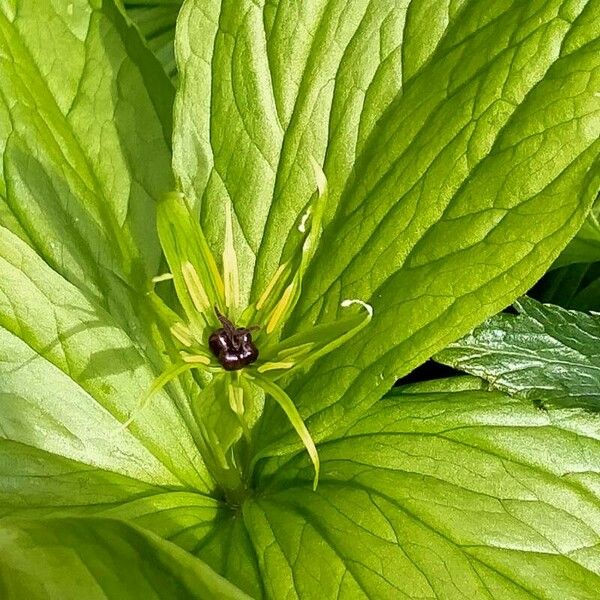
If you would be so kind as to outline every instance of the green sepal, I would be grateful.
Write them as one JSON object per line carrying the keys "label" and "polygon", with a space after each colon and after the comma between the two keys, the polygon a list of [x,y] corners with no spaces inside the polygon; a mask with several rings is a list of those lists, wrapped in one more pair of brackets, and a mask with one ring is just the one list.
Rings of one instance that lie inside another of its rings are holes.
{"label": "green sepal", "polygon": [[321,168],[313,159],[312,163],[317,189],[311,198],[306,209],[299,219],[296,228],[301,234],[299,241],[297,235],[291,234],[284,250],[282,263],[256,303],[256,313],[251,316],[265,325],[268,335],[278,337],[282,329],[296,305],[300,296],[302,288],[302,281],[307,268],[317,248],[321,233],[321,227],[324,210],[327,200],[327,181]]}
{"label": "green sepal", "polygon": [[[182,193],[172,192],[165,195],[157,206],[157,225],[160,242],[172,274],[178,298],[189,320],[191,327],[197,335],[204,331],[207,325],[218,326],[213,307],[218,306],[221,311],[225,311],[224,287],[216,262],[199,225],[197,217],[193,215],[186,204]],[[197,282],[201,289],[195,293],[190,284],[190,264],[197,277]]]}
{"label": "green sepal", "polygon": [[211,382],[197,395],[192,404],[193,412],[197,422],[210,434],[210,447],[216,461],[223,469],[232,468],[233,462],[231,458],[232,448],[240,439],[243,431],[237,416],[230,406],[228,399],[230,380],[229,374],[222,373],[213,378]]}

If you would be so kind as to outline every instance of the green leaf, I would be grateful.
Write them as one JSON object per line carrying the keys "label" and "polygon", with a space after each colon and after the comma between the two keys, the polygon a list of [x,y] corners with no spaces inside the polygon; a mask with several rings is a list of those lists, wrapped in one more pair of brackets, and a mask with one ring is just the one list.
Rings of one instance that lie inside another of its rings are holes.
{"label": "green leaf", "polygon": [[164,490],[154,483],[145,482],[126,475],[100,469],[96,466],[89,465],[42,450],[18,441],[2,438],[0,442],[0,515],[4,518],[12,514],[35,517],[65,512],[85,514],[98,512],[118,506],[120,513],[128,513],[126,506],[129,501],[143,502],[151,506],[155,498]]}
{"label": "green leaf", "polygon": [[216,523],[232,514],[219,501],[198,492],[175,491],[173,487],[163,487],[72,460],[10,440],[0,440],[0,516],[3,520],[7,518],[33,519],[51,517],[93,516],[127,521],[151,531],[187,550],[192,550],[197,543],[199,537],[211,534]]}
{"label": "green leaf", "polygon": [[194,442],[194,422],[187,398],[175,387],[168,396],[165,392],[154,395],[151,411],[142,411],[131,426],[131,432],[122,428],[122,423],[151,384],[155,376],[146,357],[107,313],[45,264],[30,247],[6,229],[0,228],[0,437],[102,469],[117,472],[158,485],[189,486],[207,491],[212,485]]}
{"label": "green leaf", "polygon": [[248,597],[201,562],[172,544],[141,530],[117,521],[105,519],[91,519],[61,518],[36,521],[11,521],[0,524],[0,593],[6,600],[45,600],[49,598],[99,600],[110,599],[121,600],[189,598],[207,600],[217,598],[225,600],[241,600]]}
{"label": "green leaf", "polygon": [[600,476],[600,426],[576,413],[561,411],[546,413],[521,400],[479,389],[478,380],[462,378],[396,389],[390,397],[374,405],[358,423],[319,447],[322,473],[316,493],[309,490],[313,471],[305,455],[267,464],[259,481],[261,493],[244,504],[241,511],[220,522],[213,534],[200,538],[196,550],[199,556],[255,598],[471,598],[595,598],[599,584],[600,504],[598,495]]}
{"label": "green leaf", "polygon": [[434,358],[440,362],[485,379],[493,387],[545,406],[552,405],[563,407],[581,407],[600,412],[600,315],[569,311],[557,306],[544,305],[525,297],[515,304],[518,315],[502,314],[495,316],[478,327],[471,333],[450,345]]}
{"label": "green leaf", "polygon": [[599,195],[586,219],[577,234],[554,263],[553,267],[559,267],[575,263],[590,263],[600,261],[600,195]]}
{"label": "green leaf", "polygon": [[[255,598],[301,597],[306,598],[406,597],[507,598],[593,598],[600,581],[597,556],[600,545],[600,504],[597,491],[600,474],[600,425],[576,412],[542,411],[516,398],[480,389],[481,383],[473,378],[455,378],[395,389],[391,396],[372,407],[359,422],[320,446],[321,474],[317,492],[310,491],[313,472],[306,454],[266,462],[256,484],[261,491],[236,510],[197,494],[164,490],[123,477],[78,469],[77,463],[12,448],[0,456],[21,456],[8,472],[0,472],[0,508],[12,503],[22,520],[0,521],[0,586],[48,583],[58,596],[68,598],[73,580],[83,586],[80,576],[63,579],[55,566],[69,560],[66,572],[79,574],[79,560],[92,567],[91,575],[118,598],[144,594],[148,586],[179,585],[202,570],[193,555]],[[67,518],[68,493],[79,486],[90,493],[72,496],[88,506],[72,507],[81,517]],[[191,553],[187,555],[153,536],[165,537]],[[146,563],[153,566],[142,572],[152,583],[145,582],[134,566]],[[22,521],[23,516],[55,515],[40,521]],[[146,530],[145,534],[114,519],[125,520]],[[35,586],[18,596],[35,598]],[[122,578],[121,566],[132,572],[129,580]],[[16,477],[25,485],[10,491]],[[14,570],[33,574],[16,578]],[[119,557],[106,565],[103,556]]]}
{"label": "green leaf", "polygon": [[[213,255],[223,256],[225,220],[230,208],[243,298],[256,301],[283,257],[301,251],[302,217],[316,188],[313,163],[324,165],[328,187],[320,244],[304,278],[300,303],[286,326],[285,336],[329,331],[344,299],[368,300],[375,307],[375,319],[347,344],[284,386],[319,445],[322,473],[317,493],[310,491],[313,469],[306,454],[288,455],[299,446],[280,408],[272,401],[248,450],[282,456],[260,460],[248,495],[237,504],[221,500],[199,452],[201,428],[189,403],[200,394],[189,376],[156,393],[126,431],[122,424],[176,352],[163,335],[170,314],[149,287],[160,261],[154,200],[171,187],[169,139],[173,88],[140,36],[111,1],[42,2],[0,2],[0,225],[0,592],[10,597],[179,597],[236,595],[205,564],[255,597],[593,597],[599,586],[598,430],[594,421],[579,413],[545,413],[520,400],[480,389],[479,381],[459,380],[403,389],[399,397],[376,402],[391,382],[514,298],[536,280],[579,228],[599,187],[598,2],[402,3],[390,1],[309,0],[303,3],[186,0],[179,23],[177,49],[182,68],[174,137],[176,180],[200,219]],[[214,421],[218,402],[196,410]]]}
{"label": "green leaf", "polygon": [[3,159],[0,222],[25,240],[59,273],[98,300],[145,344],[150,336],[139,319],[146,311],[144,298],[129,289],[146,290],[161,258],[152,205],[158,196],[172,187],[170,146],[173,87],[137,32],[111,0],[93,3],[82,0],[66,3],[26,1],[1,3],[0,15],[0,155]]}
{"label": "green leaf", "polygon": [[574,299],[572,308],[584,311],[593,311],[600,312],[600,262],[596,262],[592,266],[596,276],[588,281],[578,292]]}
{"label": "green leaf", "polygon": [[128,15],[137,25],[151,49],[160,61],[165,71],[171,79],[175,81],[177,77],[177,69],[175,61],[174,48],[175,26],[177,17],[183,0],[124,0],[124,6]]}
{"label": "green leaf", "polygon": [[551,270],[543,277],[529,293],[534,298],[545,303],[556,304],[565,308],[583,311],[593,311],[600,312],[600,261],[593,263],[577,263]]}
{"label": "green leaf", "polygon": [[[320,244],[304,278],[302,294],[285,333],[291,335],[337,319],[343,299],[361,299],[373,305],[376,313],[370,326],[286,387],[316,440],[357,417],[399,378],[524,292],[544,273],[582,223],[599,188],[598,154],[600,150],[600,38],[596,35],[599,10],[597,2],[462,3],[399,3],[393,0],[362,2],[312,0],[304,3],[186,0],[179,17],[176,44],[181,82],[175,104],[174,169],[179,185],[198,214],[208,241],[217,256],[223,245],[225,206],[232,203],[243,299],[256,300],[273,275],[288,247],[298,242],[301,217],[315,190],[312,161],[323,165],[329,189]],[[273,454],[299,447],[282,415],[269,408],[259,436]]]}

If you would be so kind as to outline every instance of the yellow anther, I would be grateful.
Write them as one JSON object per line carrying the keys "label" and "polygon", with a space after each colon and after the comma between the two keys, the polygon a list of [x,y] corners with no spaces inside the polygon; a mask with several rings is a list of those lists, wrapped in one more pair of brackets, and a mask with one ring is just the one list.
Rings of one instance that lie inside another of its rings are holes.
{"label": "yellow anther", "polygon": [[285,263],[280,265],[272,278],[261,296],[256,304],[256,309],[260,310],[267,301],[270,295],[281,276],[284,270],[288,263]]}
{"label": "yellow anther", "polygon": [[238,264],[234,244],[231,206],[228,202],[226,212],[226,216],[223,257],[224,285],[225,303],[228,308],[235,309],[239,303],[239,281]]}
{"label": "yellow anther", "polygon": [[266,327],[267,334],[271,333],[278,325],[289,306],[295,289],[294,283],[291,283],[285,290],[281,298],[277,304],[271,315]]}
{"label": "yellow anther", "polygon": [[194,339],[190,331],[184,324],[180,323],[176,323],[170,327],[171,334],[181,343],[185,346],[188,347],[192,346],[194,342]]}
{"label": "yellow anther", "polygon": [[182,274],[189,294],[195,307],[199,312],[203,312],[210,307],[210,302],[195,268],[190,262],[187,261],[182,264]]}
{"label": "yellow anther", "polygon": [[258,366],[257,370],[260,374],[268,371],[275,370],[291,369],[295,366],[295,362],[268,362]]}
{"label": "yellow anther", "polygon": [[209,365],[211,360],[207,357],[202,355],[189,355],[181,353],[182,358],[184,362],[191,364],[198,364]]}

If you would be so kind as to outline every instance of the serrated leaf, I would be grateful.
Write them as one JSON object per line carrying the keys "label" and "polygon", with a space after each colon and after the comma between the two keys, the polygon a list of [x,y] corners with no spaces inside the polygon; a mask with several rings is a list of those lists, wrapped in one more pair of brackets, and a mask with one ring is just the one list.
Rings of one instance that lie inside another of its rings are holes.
{"label": "serrated leaf", "polygon": [[600,315],[565,310],[557,306],[540,304],[530,298],[522,298],[515,305],[519,315],[501,314],[488,320],[463,338],[451,344],[434,358],[438,361],[486,380],[493,387],[545,406],[580,407],[600,412]]}

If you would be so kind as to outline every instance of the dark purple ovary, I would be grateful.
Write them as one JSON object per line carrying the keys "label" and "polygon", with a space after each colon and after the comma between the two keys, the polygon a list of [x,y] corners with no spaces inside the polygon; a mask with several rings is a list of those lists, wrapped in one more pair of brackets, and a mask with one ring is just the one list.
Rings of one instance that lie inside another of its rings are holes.
{"label": "dark purple ovary", "polygon": [[221,328],[212,333],[209,338],[209,346],[211,350],[225,370],[231,371],[240,369],[256,361],[259,354],[258,350],[253,342],[251,334],[247,329],[236,329],[228,330]]}

